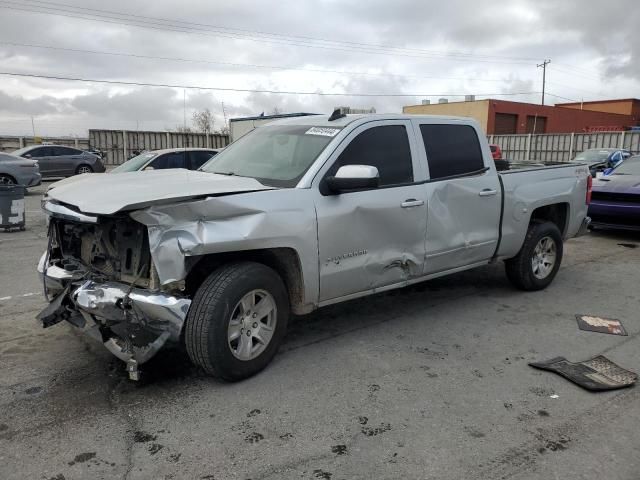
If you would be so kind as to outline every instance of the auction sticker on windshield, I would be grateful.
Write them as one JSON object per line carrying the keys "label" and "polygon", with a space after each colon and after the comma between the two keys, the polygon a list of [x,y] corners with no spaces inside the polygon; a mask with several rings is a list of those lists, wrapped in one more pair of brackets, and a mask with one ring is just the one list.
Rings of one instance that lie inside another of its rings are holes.
{"label": "auction sticker on windshield", "polygon": [[312,127],[304,133],[307,135],[317,135],[331,137],[335,137],[339,133],[340,129],[333,128],[317,127]]}

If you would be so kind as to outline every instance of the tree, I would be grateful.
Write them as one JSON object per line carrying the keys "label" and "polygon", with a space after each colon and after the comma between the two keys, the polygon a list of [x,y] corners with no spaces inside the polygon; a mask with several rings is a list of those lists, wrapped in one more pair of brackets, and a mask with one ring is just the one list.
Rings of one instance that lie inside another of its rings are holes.
{"label": "tree", "polygon": [[195,127],[196,131],[203,133],[212,133],[214,126],[214,117],[209,108],[201,111],[195,111],[192,116],[192,121]]}

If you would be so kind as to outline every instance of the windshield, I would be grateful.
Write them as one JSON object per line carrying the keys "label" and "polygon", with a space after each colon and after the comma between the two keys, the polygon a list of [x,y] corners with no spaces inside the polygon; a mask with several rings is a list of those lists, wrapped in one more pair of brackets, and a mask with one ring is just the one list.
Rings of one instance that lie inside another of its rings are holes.
{"label": "windshield", "polygon": [[26,153],[34,148],[34,147],[32,144],[31,146],[27,146],[12,152],[11,154],[16,156],[20,156]]}
{"label": "windshield", "polygon": [[576,162],[596,162],[600,161],[602,162],[606,161],[609,156],[612,152],[605,150],[588,150],[581,153],[576,156],[573,161]]}
{"label": "windshield", "polygon": [[154,152],[147,152],[132,158],[111,171],[111,173],[117,173],[137,171],[141,169],[146,163],[158,154]]}
{"label": "windshield", "polygon": [[640,157],[634,157],[627,160],[614,170],[610,175],[640,175]]}
{"label": "windshield", "polygon": [[232,144],[202,167],[202,171],[213,173],[251,177],[266,185],[285,188],[294,187],[324,149],[339,132],[340,128],[329,127],[295,126],[267,126],[255,129]]}

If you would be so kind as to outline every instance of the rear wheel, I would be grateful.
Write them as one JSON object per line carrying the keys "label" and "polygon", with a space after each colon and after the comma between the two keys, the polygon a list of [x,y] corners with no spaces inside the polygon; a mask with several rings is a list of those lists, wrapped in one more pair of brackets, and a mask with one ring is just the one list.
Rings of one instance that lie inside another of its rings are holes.
{"label": "rear wheel", "polygon": [[93,173],[93,169],[88,165],[79,165],[76,170],[76,174]]}
{"label": "rear wheel", "polygon": [[17,183],[14,178],[8,175],[4,174],[0,174],[0,185],[14,185]]}
{"label": "rear wheel", "polygon": [[187,352],[193,363],[201,367],[212,376],[229,381],[237,381],[251,376],[265,368],[274,357],[285,334],[289,315],[289,304],[287,292],[283,281],[275,271],[262,264],[251,262],[242,262],[225,265],[212,273],[199,288],[190,307],[185,326],[185,341]]}
{"label": "rear wheel", "polygon": [[558,271],[562,260],[563,252],[563,245],[561,233],[556,225],[550,222],[535,222],[530,225],[522,247],[517,256],[505,262],[507,276],[514,286],[523,290],[532,291],[544,289],[552,282]]}

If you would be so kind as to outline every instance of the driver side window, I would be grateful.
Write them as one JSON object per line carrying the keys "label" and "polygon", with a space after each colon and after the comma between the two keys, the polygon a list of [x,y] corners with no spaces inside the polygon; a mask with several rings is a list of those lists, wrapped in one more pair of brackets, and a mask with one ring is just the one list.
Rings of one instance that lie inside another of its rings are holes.
{"label": "driver side window", "polygon": [[333,176],[341,166],[350,165],[369,165],[377,168],[380,176],[380,186],[399,185],[413,182],[413,167],[409,141],[405,126],[401,125],[388,125],[384,126],[373,127],[361,133],[351,141],[328,172],[326,176]]}

